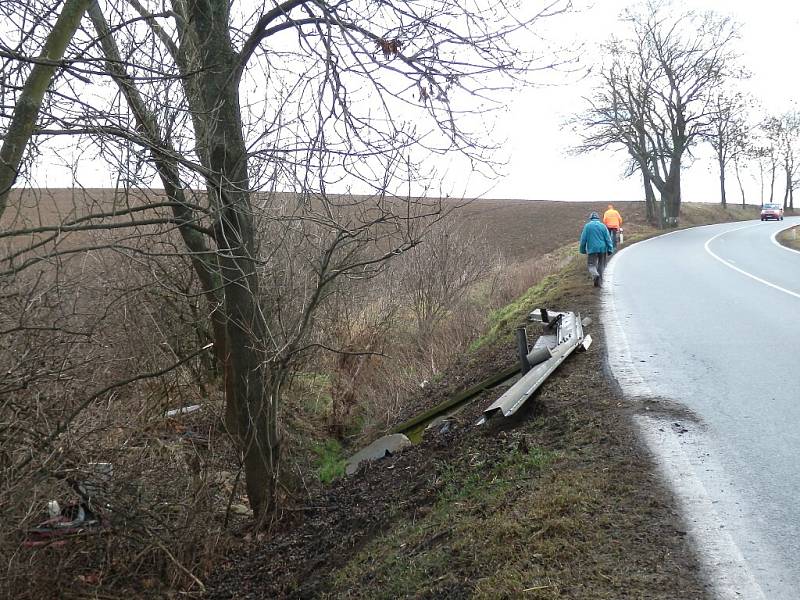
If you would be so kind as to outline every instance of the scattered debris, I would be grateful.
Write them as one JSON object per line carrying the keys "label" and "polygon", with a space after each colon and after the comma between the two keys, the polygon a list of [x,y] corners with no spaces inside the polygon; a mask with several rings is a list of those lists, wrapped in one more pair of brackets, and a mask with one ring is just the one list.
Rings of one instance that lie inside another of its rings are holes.
{"label": "scattered debris", "polygon": [[445,419],[439,424],[438,431],[440,434],[444,434],[449,433],[453,429],[455,425],[453,420],[449,419]]}
{"label": "scattered debris", "polygon": [[[74,537],[93,532],[109,525],[95,509],[90,508],[86,502],[76,502],[67,505],[60,509],[58,514],[47,519],[36,526],[25,531],[25,539],[22,545],[29,548],[45,546],[62,546],[66,544],[68,539]],[[57,501],[53,500],[48,503],[48,514],[59,506]]]}
{"label": "scattered debris", "polygon": [[66,478],[79,499],[62,506],[57,499],[48,501],[46,507],[47,518],[36,526],[25,531],[23,545],[30,548],[42,546],[64,546],[69,538],[93,532],[109,525],[108,521],[102,514],[103,509],[109,506],[105,503],[113,477],[113,464],[108,462],[89,462],[85,469],[80,470],[81,478]]}

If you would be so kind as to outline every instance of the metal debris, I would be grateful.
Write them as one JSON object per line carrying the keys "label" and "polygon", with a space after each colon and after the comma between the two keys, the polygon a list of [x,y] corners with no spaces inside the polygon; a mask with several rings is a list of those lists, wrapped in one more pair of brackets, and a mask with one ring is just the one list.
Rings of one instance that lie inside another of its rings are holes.
{"label": "metal debris", "polygon": [[[50,517],[36,526],[28,529],[24,533],[23,547],[34,548],[44,546],[53,546],[57,547],[65,545],[68,539],[91,533],[102,528],[108,527],[108,523],[99,513],[83,502],[75,502],[59,508],[57,515]],[[59,504],[51,500],[48,504],[48,513],[52,512]]]}
{"label": "metal debris", "polygon": [[356,472],[362,462],[372,460],[378,460],[394,454],[406,447],[412,445],[410,440],[405,434],[391,434],[378,439],[349,458],[346,465],[346,474],[351,475]]}
{"label": "metal debris", "polygon": [[[544,309],[538,309],[530,313],[529,320],[538,321],[556,327],[556,336],[549,336],[544,345],[538,347],[545,348],[550,352],[550,357],[534,366],[516,383],[497,400],[485,410],[478,424],[483,424],[499,413],[506,417],[513,415],[572,352],[579,348],[588,349],[592,338],[584,333],[580,315],[570,312],[548,311]],[[551,347],[552,340],[555,339],[555,344]]]}

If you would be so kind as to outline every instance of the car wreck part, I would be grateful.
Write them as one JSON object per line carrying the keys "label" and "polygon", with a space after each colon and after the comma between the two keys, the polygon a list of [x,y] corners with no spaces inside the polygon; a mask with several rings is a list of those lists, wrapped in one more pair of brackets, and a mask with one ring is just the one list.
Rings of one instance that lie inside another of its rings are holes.
{"label": "car wreck part", "polygon": [[531,369],[531,365],[527,357],[528,353],[527,334],[526,327],[522,326],[516,329],[516,336],[518,355],[520,366],[520,370],[523,375]]}
{"label": "car wreck part", "polygon": [[488,390],[500,385],[519,374],[519,364],[514,365],[494,374],[490,377],[473,386],[464,389],[429,410],[424,411],[401,423],[391,430],[390,433],[402,433],[409,437],[413,443],[419,443],[425,430],[429,424],[437,419],[441,419],[453,414],[469,403],[476,397]]}
{"label": "car wreck part", "polygon": [[197,411],[201,409],[201,405],[192,405],[175,409],[167,410],[164,414],[164,418],[170,418],[182,415],[191,413]]}
{"label": "car wreck part", "polygon": [[532,322],[538,322],[546,324],[551,324],[556,319],[557,319],[567,313],[559,311],[549,311],[544,308],[538,308],[529,313],[528,320]]}
{"label": "car wreck part", "polygon": [[[591,323],[591,319],[585,319],[581,322],[579,315],[540,308],[529,313],[528,321],[540,322],[555,328],[555,332],[539,336],[531,349],[527,348],[527,334],[525,330],[524,348],[527,352],[526,358],[532,369],[501,397],[501,401],[511,390],[518,388],[530,373],[540,374],[544,371],[548,371],[541,382],[576,348],[586,350],[592,342],[590,335],[584,335],[583,327]],[[355,473],[361,460],[379,459],[394,452],[385,446],[387,438],[393,438],[395,434],[400,434],[411,444],[419,443],[425,430],[443,423],[449,417],[482,393],[508,381],[520,373],[521,359],[518,364],[510,367],[469,388],[465,389],[429,410],[425,411],[398,425],[390,431],[390,435],[375,441],[366,448],[352,456],[347,462],[347,474]],[[521,333],[517,333],[518,349],[521,356],[523,348]],[[494,403],[485,413],[479,424],[484,423],[487,419],[486,413],[493,412]],[[565,324],[570,324],[577,332],[569,333]],[[535,391],[535,386],[525,399]],[[561,346],[566,341],[568,346]],[[575,343],[570,345],[570,339]],[[564,316],[570,317],[565,321]],[[406,442],[399,442],[404,446]]]}
{"label": "car wreck part", "polygon": [[[108,522],[84,502],[76,502],[62,507],[56,516],[50,517],[36,526],[25,530],[22,545],[28,548],[34,548],[44,546],[63,546],[69,538],[89,534],[100,529],[108,527]],[[48,504],[48,512],[54,508],[53,501]]]}

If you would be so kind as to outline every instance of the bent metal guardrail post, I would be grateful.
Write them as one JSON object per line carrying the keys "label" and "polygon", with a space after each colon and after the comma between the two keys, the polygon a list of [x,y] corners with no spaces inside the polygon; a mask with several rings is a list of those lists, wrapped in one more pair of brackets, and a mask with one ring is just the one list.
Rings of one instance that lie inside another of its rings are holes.
{"label": "bent metal guardrail post", "polygon": [[531,365],[528,359],[529,350],[527,340],[527,332],[526,327],[522,326],[516,329],[516,336],[519,360],[521,373],[524,375],[531,369]]}
{"label": "bent metal guardrail post", "polygon": [[[558,323],[556,337],[556,345],[552,348],[540,348],[535,350],[528,356],[528,360],[534,367],[490,406],[484,412],[477,425],[485,424],[490,418],[500,413],[505,417],[513,415],[573,351],[580,347],[587,349],[591,342],[591,337],[584,334],[583,327],[580,316],[570,312],[557,313]],[[531,314],[531,319],[553,322],[552,315],[542,310]]]}

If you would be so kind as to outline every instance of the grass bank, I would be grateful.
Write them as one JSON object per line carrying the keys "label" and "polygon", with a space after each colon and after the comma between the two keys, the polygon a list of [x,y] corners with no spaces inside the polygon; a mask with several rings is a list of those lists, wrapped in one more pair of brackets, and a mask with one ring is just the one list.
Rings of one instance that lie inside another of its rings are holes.
{"label": "grass bank", "polygon": [[[595,344],[587,353],[574,355],[541,389],[534,400],[517,418],[480,428],[473,427],[482,409],[505,389],[492,390],[455,416],[448,429],[428,431],[420,444],[396,456],[363,467],[354,477],[337,481],[313,499],[296,527],[244,550],[213,583],[210,597],[359,598],[581,598],[590,599],[708,597],[672,498],[654,473],[650,457],[640,446],[627,418],[630,409],[603,374],[604,340],[600,328],[591,329]],[[456,391],[467,380],[483,377],[513,358],[512,332],[530,308],[542,305],[578,310],[586,316],[599,317],[598,297],[586,278],[582,257],[574,257],[557,275],[547,278],[505,309],[490,329],[491,336],[438,384],[440,395]]]}
{"label": "grass bank", "polygon": [[780,232],[776,238],[779,243],[789,248],[800,251],[800,227],[795,226]]}

